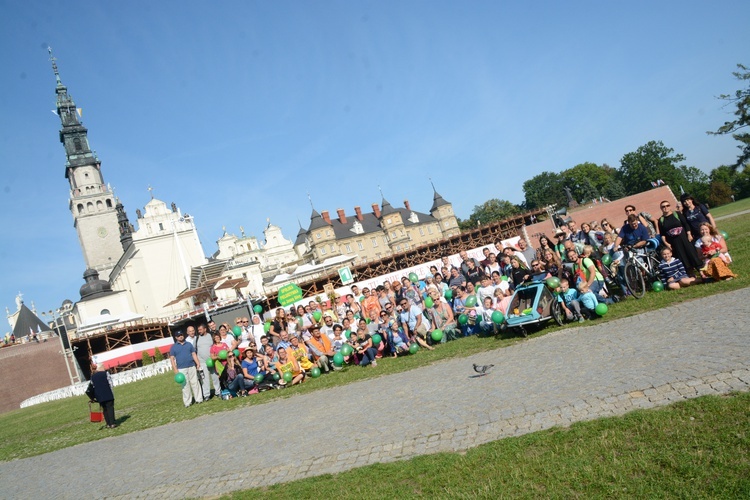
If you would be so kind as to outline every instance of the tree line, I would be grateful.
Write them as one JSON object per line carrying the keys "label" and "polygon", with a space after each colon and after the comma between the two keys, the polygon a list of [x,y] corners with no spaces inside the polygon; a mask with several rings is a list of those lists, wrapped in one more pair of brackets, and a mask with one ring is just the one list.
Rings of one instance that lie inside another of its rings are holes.
{"label": "tree line", "polygon": [[613,200],[641,192],[666,183],[678,194],[683,191],[712,206],[717,206],[750,196],[750,133],[744,131],[750,124],[750,69],[738,63],[739,71],[732,73],[738,81],[747,82],[747,87],[739,89],[733,94],[723,94],[717,97],[735,107],[734,120],[727,121],[718,130],[706,132],[712,135],[731,134],[739,143],[740,154],[735,164],[716,167],[708,174],[695,167],[685,165],[685,157],[657,140],[653,140],[622,157],[617,168],[604,164],[582,163],[560,172],[544,171],[523,183],[524,202],[516,204],[500,199],[491,199],[475,207],[467,220],[459,220],[460,229],[467,229],[510,217],[517,214],[551,205],[568,206],[568,193],[572,199],[582,204],[601,199]]}

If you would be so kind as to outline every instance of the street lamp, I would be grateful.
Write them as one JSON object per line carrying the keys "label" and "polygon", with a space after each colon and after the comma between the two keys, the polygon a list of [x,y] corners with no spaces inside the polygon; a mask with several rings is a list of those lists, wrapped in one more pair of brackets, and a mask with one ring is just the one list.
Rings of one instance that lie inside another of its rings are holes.
{"label": "street lamp", "polygon": [[51,310],[47,312],[42,312],[42,316],[48,316],[52,317],[54,326],[54,332],[59,338],[63,356],[66,367],[68,373],[71,387],[75,382],[70,368],[69,359],[70,354],[68,349],[66,349],[63,341],[62,336],[59,330],[58,319],[57,315],[61,312],[59,308],[56,310]]}

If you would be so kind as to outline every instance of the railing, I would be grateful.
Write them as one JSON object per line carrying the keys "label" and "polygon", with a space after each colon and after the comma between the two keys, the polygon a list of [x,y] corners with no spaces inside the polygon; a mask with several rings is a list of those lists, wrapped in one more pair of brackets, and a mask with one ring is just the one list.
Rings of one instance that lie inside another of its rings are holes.
{"label": "railing", "polygon": [[[154,364],[136,368],[123,372],[111,374],[113,386],[118,386],[152,377],[172,370],[171,360],[164,360]],[[79,383],[58,389],[40,394],[27,399],[20,403],[20,407],[22,408],[51,401],[84,395],[89,381]]]}

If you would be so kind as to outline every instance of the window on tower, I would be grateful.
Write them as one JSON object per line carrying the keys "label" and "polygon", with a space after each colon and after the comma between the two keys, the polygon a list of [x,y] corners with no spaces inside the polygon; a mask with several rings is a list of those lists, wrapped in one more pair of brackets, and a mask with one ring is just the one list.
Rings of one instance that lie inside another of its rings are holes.
{"label": "window on tower", "polygon": [[74,144],[74,150],[78,152],[83,150],[82,145],[80,138],[74,138],[73,142]]}
{"label": "window on tower", "polygon": [[108,200],[107,198],[106,203],[107,208],[112,208],[112,202],[109,198]]}
{"label": "window on tower", "polygon": [[78,214],[83,214],[84,210],[84,208],[83,204],[78,204],[77,206]]}

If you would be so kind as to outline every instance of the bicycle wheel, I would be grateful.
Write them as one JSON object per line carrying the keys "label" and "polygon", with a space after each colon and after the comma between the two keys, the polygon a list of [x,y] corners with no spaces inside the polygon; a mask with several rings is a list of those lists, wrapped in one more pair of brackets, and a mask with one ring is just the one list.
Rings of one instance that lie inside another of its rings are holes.
{"label": "bicycle wheel", "polygon": [[645,286],[645,281],[641,270],[638,265],[632,262],[628,262],[625,266],[624,271],[626,285],[631,294],[637,299],[642,298],[645,294],[646,289]]}
{"label": "bicycle wheel", "polygon": [[563,313],[562,308],[559,302],[555,301],[550,305],[550,312],[552,317],[557,324],[561,326],[563,325]]}

